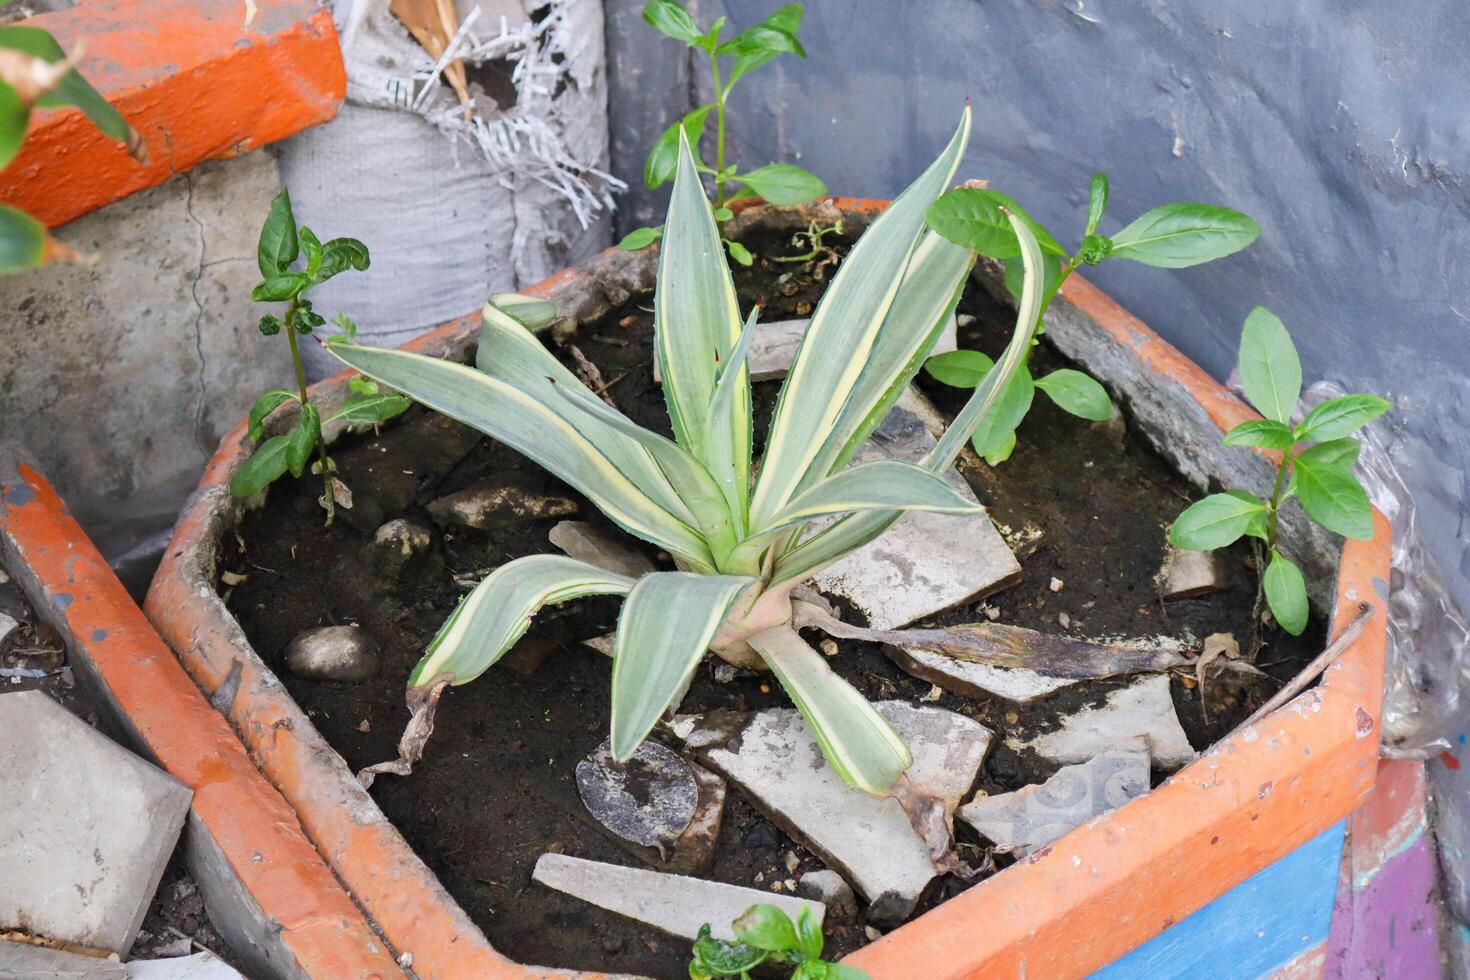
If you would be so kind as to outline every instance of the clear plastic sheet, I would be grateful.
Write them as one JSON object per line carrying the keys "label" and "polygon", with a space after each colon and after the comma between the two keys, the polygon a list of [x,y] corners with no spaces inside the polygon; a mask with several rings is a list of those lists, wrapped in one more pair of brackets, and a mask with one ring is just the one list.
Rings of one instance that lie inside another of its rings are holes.
{"label": "clear plastic sheet", "polygon": [[[1363,447],[1356,472],[1373,503],[1393,526],[1392,567],[1388,605],[1388,653],[1382,729],[1385,756],[1397,758],[1427,758],[1449,748],[1451,735],[1463,728],[1463,717],[1470,702],[1470,624],[1446,588],[1439,567],[1425,547],[1417,524],[1414,500],[1392,461],[1389,430],[1381,424],[1370,425],[1359,433]],[[1310,387],[1302,398],[1303,411],[1346,392],[1331,382],[1318,382]]]}

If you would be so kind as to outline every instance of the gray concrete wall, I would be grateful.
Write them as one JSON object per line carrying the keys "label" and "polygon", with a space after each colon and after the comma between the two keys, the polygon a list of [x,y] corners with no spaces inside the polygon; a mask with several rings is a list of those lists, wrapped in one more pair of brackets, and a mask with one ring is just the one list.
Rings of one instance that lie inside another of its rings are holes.
{"label": "gray concrete wall", "polygon": [[[1301,348],[1307,380],[1327,379],[1392,398],[1395,452],[1416,495],[1426,536],[1463,597],[1470,572],[1470,538],[1461,514],[1470,454],[1470,196],[1464,180],[1470,161],[1469,6],[1433,0],[1376,3],[1333,0],[1234,0],[1227,4],[1108,0],[809,0],[801,37],[810,57],[780,59],[740,83],[731,127],[734,159],[748,166],[785,158],[812,168],[838,193],[889,197],[917,174],[947,138],[967,95],[975,104],[974,136],[961,175],[985,178],[1014,196],[1069,245],[1083,222],[1089,175],[1100,167],[1112,176],[1112,202],[1104,233],[1154,204],[1189,199],[1227,203],[1257,218],[1264,237],[1246,253],[1192,270],[1166,271],[1119,262],[1092,271],[1099,284],[1217,377],[1230,374],[1242,320],[1253,303],[1264,303],[1282,316]],[[659,220],[664,192],[646,193],[639,178],[649,141],[696,97],[705,68],[690,69],[678,46],[641,24],[641,0],[607,0],[613,169],[636,188],[625,199],[622,229]],[[779,7],[779,0],[697,0],[701,24],[726,13],[738,29]]]}
{"label": "gray concrete wall", "polygon": [[224,433],[238,423],[259,391],[291,382],[291,370],[285,337],[264,338],[255,326],[260,313],[248,294],[259,278],[255,255],[259,226],[281,184],[276,164],[267,150],[226,161],[210,162],[53,231],[65,244],[98,257],[91,266],[58,264],[0,280],[0,437],[26,446],[105,553],[118,553],[146,534],[167,528]]}

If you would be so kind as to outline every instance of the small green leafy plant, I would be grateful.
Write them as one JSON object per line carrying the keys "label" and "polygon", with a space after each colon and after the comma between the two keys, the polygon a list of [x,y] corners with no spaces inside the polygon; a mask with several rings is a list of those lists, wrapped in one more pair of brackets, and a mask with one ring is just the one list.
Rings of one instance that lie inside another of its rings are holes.
{"label": "small green leafy plant", "polygon": [[802,906],[794,923],[786,913],[774,905],[759,904],[751,906],[731,924],[737,939],[733,942],[712,938],[710,924],[702,926],[693,947],[689,973],[691,980],[736,977],[749,980],[749,971],[762,964],[792,966],[791,980],[869,980],[869,975],[859,968],[821,960],[825,938],[809,906]]}
{"label": "small green leafy plant", "polygon": [[[73,64],[49,31],[26,25],[0,26],[0,170],[9,165],[22,147],[34,110],[70,106],[77,107],[100,133],[125,145],[130,155],[139,162],[147,162],[146,148],[140,136],[102,96],[73,68]],[[0,275],[36,268],[55,258],[75,260],[83,258],[51,237],[42,222],[18,208],[0,204]]]}
{"label": "small green leafy plant", "polygon": [[[696,108],[666,129],[655,142],[645,163],[644,180],[648,189],[656,189],[675,177],[681,138],[688,138],[698,172],[712,177],[715,186],[714,217],[721,225],[732,216],[727,204],[733,200],[757,196],[773,204],[795,206],[826,194],[826,184],[804,168],[788,163],[773,163],[744,172],[726,158],[727,103],[734,86],[742,77],[783,54],[806,55],[796,36],[803,16],[802,3],[786,4],[762,21],[722,41],[726,17],[718,17],[708,30],[700,30],[687,8],[677,0],[648,0],[643,9],[643,20],[666,36],[707,53],[716,101]],[[663,226],[637,228],[619,243],[624,250],[634,251],[649,246],[663,235]],[[715,117],[715,164],[711,168],[699,158],[697,150],[711,112]],[[721,238],[733,260],[749,267],[754,258],[743,244]],[[733,182],[742,186],[732,194],[727,186]]]}
{"label": "small green leafy plant", "polygon": [[[1144,213],[1111,238],[1096,233],[1110,197],[1107,175],[1097,172],[1091,182],[1086,223],[1079,247],[1070,254],[1008,195],[986,188],[967,186],[948,191],[930,209],[926,218],[931,228],[949,240],[986,256],[1004,261],[1006,285],[1014,295],[1019,295],[1018,245],[1005,213],[1018,214],[1036,237],[1044,254],[1045,278],[1040,319],[1070,274],[1082,265],[1097,265],[1108,259],[1125,259],[1155,267],[1184,268],[1233,254],[1254,242],[1261,232],[1255,222],[1242,213],[1213,204],[1177,203],[1157,207]],[[971,441],[976,452],[994,466],[1010,457],[1016,442],[1015,432],[1031,407],[1035,390],[1040,389],[1063,410],[1091,421],[1108,420],[1113,410],[1106,391],[1095,379],[1073,369],[1062,369],[1035,380],[1025,365],[1007,387],[1000,409],[977,428]],[[991,370],[991,359],[977,351],[961,350],[934,356],[925,368],[940,383],[972,388]],[[1038,318],[1037,333],[1045,331]]]}
{"label": "small green leafy plant", "polygon": [[[408,703],[415,716],[400,745],[400,760],[373,770],[406,773],[421,753],[441,691],[479,678],[523,635],[540,607],[587,595],[625,595],[616,632],[611,684],[611,750],[625,761],[678,699],[707,651],[743,667],[769,669],[795,703],[829,763],[847,784],[873,794],[923,802],[903,777],[910,751],[890,724],[795,631],[795,589],[811,575],[879,536],[909,510],[973,515],[982,509],[943,479],[974,427],[992,411],[1029,345],[1039,305],[1041,252],[1027,226],[1013,218],[1025,269],[1015,333],[1004,355],[923,461],[848,464],[905,390],[954,310],[976,256],[924,228],[924,212],[950,182],[969,137],[969,108],[945,151],[858,239],[822,296],[777,401],[758,474],[753,480],[751,388],[746,360],[759,307],[743,318],[687,137],[682,137],[654,297],[655,342],[674,440],[639,426],[599,399],[527,329],[554,314],[496,299],[486,306],[474,368],[409,352],[341,344],[329,348],[343,363],[527,455],[588,498],[619,526],[670,554],[678,568],[631,579],[564,556],[534,555],[504,564],[475,588],[445,623],[408,679]],[[813,532],[810,523],[833,516],[841,519]]]}
{"label": "small green leafy plant", "polygon": [[1372,394],[1351,394],[1323,401],[1294,426],[1289,422],[1301,392],[1302,373],[1298,354],[1283,323],[1267,309],[1257,305],[1245,319],[1239,351],[1238,372],[1247,400],[1265,417],[1240,423],[1225,435],[1223,444],[1277,451],[1281,456],[1269,501],[1241,489],[1212,494],[1191,505],[1174,521],[1168,538],[1175,547],[1193,550],[1223,549],[1245,535],[1260,541],[1266,557],[1259,585],[1277,623],[1290,634],[1300,635],[1307,625],[1309,609],[1303,574],[1279,549],[1280,510],[1294,496],[1310,519],[1333,532],[1364,541],[1373,535],[1372,509],[1365,491],[1353,473],[1361,443],[1351,434],[1392,408],[1388,401]]}
{"label": "small green leafy plant", "polygon": [[[354,425],[380,424],[408,409],[410,400],[396,393],[380,391],[372,381],[354,378],[349,394],[334,415],[324,420],[317,406],[310,401],[298,340],[325,322],[305,294],[309,289],[350,269],[364,271],[371,265],[366,245],[353,238],[335,238],[324,243],[306,226],[297,227],[287,191],[283,189],[274,199],[258,240],[257,261],[263,279],[251,291],[255,302],[286,302],[285,315],[264,314],[258,323],[262,335],[287,334],[297,385],[297,389],[275,388],[260,395],[249,412],[247,438],[253,443],[261,443],[265,417],[289,400],[300,404],[298,422],[289,433],[268,438],[232,476],[232,495],[241,498],[261,491],[288,471],[300,478],[315,451],[324,484],[322,503],[330,525],[336,509],[332,465],[322,433],[323,424],[341,420]],[[344,332],[332,341],[352,342],[357,326],[340,312],[334,321]],[[291,269],[300,257],[304,267]]]}

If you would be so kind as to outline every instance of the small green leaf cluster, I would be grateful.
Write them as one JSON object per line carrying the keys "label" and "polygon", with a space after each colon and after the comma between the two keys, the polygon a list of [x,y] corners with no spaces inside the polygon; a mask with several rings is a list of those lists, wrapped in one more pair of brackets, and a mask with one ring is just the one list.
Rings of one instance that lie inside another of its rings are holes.
{"label": "small green leaf cluster", "polygon": [[1363,541],[1373,534],[1372,511],[1366,492],[1353,473],[1361,443],[1351,434],[1388,411],[1391,403],[1373,394],[1351,394],[1323,401],[1294,426],[1289,421],[1301,393],[1302,373],[1298,354],[1283,323],[1267,309],[1257,305],[1244,322],[1239,352],[1238,371],[1247,400],[1265,417],[1240,423],[1224,436],[1223,444],[1272,450],[1282,453],[1270,500],[1263,500],[1248,491],[1233,490],[1204,497],[1181,513],[1170,530],[1170,542],[1177,547],[1194,550],[1211,550],[1228,546],[1245,535],[1262,541],[1268,557],[1261,584],[1275,621],[1290,634],[1300,635],[1307,625],[1308,607],[1304,578],[1299,568],[1282,554],[1278,547],[1279,509],[1294,496],[1310,518],[1330,531]]}
{"label": "small green leaf cluster", "polygon": [[[252,299],[258,302],[286,302],[284,318],[265,313],[258,322],[261,333],[270,337],[286,329],[298,384],[297,391],[281,388],[267,391],[256,400],[248,416],[247,437],[251,443],[261,443],[265,417],[290,400],[300,403],[299,419],[289,433],[272,437],[261,444],[231,478],[231,493],[239,498],[259,492],[286,473],[300,478],[315,451],[325,490],[322,500],[330,522],[335,506],[331,462],[321,437],[323,425],[340,420],[352,426],[382,423],[408,409],[410,402],[405,396],[380,390],[375,382],[360,378],[350,381],[350,393],[335,413],[324,421],[317,406],[310,402],[296,336],[309,334],[325,322],[305,294],[307,290],[349,269],[366,270],[371,263],[367,247],[354,238],[336,238],[323,243],[307,226],[298,227],[287,191],[283,189],[273,200],[258,240],[257,261],[263,280],[252,289]],[[356,337],[356,325],[343,313],[334,318],[349,343]],[[291,269],[300,258],[305,268]]]}
{"label": "small green leaf cluster", "polygon": [[[8,166],[20,151],[30,124],[32,110],[70,106],[80,109],[93,126],[106,137],[125,144],[136,161],[147,159],[141,137],[101,95],[74,69],[56,39],[44,29],[26,25],[0,26],[0,49],[5,55],[0,61],[0,170]],[[74,253],[52,240],[44,224],[22,210],[0,204],[0,276],[34,268],[59,255],[74,257]]]}
{"label": "small green leaf cluster", "polygon": [[[1081,265],[1097,265],[1108,259],[1123,259],[1162,268],[1183,268],[1230,255],[1254,242],[1261,232],[1254,221],[1237,211],[1216,205],[1192,203],[1167,204],[1147,211],[1111,238],[1096,232],[1107,207],[1110,187],[1106,175],[1100,172],[1091,178],[1087,221],[1077,250],[1070,254],[1012,198],[998,191],[976,187],[955,188],[936,200],[926,215],[930,227],[950,241],[986,256],[1004,261],[1006,286],[1014,295],[1020,296],[1019,244],[1005,212],[1019,216],[1035,236],[1044,254],[1045,276],[1042,317],[1066,279]],[[1004,408],[973,434],[972,443],[976,452],[994,466],[1010,457],[1016,442],[1015,431],[1029,410],[1035,389],[1041,390],[1065,411],[1096,422],[1110,418],[1112,407],[1103,386],[1081,372],[1065,369],[1036,380],[1024,366],[1005,392]],[[929,374],[943,383],[971,388],[982,381],[988,370],[988,360],[974,351],[958,351],[933,357],[926,366]]]}
{"label": "small green leaf cluster", "polygon": [[733,942],[712,938],[710,924],[703,925],[693,947],[689,973],[691,980],[709,980],[726,977],[748,978],[749,971],[762,964],[792,966],[791,980],[868,980],[868,974],[858,968],[821,960],[824,938],[809,906],[803,906],[794,923],[786,913],[774,905],[758,904],[751,907],[732,923],[737,939]]}
{"label": "small green leaf cluster", "polygon": [[[677,0],[648,0],[643,9],[644,21],[667,36],[706,53],[712,71],[715,102],[695,108],[665,130],[651,148],[644,167],[644,183],[652,190],[673,179],[677,167],[681,134],[688,141],[699,173],[712,177],[717,190],[712,213],[720,224],[732,217],[727,202],[756,196],[776,205],[799,205],[828,193],[825,184],[812,173],[794,164],[772,163],[746,172],[725,160],[727,102],[736,81],[784,53],[805,57],[805,51],[796,37],[804,14],[801,2],[784,5],[762,21],[727,39],[721,39],[727,18],[719,16],[708,30],[700,31],[689,11]],[[662,226],[636,228],[622,239],[620,247],[631,252],[647,247],[662,237]],[[716,162],[713,167],[703,162],[697,151],[711,112],[715,117]],[[750,267],[754,256],[739,242],[721,239],[732,260]],[[735,193],[727,195],[728,182],[742,185]],[[720,59],[731,59],[726,70]]]}

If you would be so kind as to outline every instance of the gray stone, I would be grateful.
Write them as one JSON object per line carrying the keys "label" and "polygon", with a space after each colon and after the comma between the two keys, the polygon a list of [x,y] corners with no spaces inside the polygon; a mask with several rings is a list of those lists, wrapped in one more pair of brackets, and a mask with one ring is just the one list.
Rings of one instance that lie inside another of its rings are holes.
{"label": "gray stone", "polygon": [[[775,708],[752,715],[684,716],[675,719],[674,730],[708,764],[740,787],[765,815],[843,876],[872,903],[888,909],[893,920],[905,918],[936,873],[925,844],[915,832],[897,799],[877,798],[846,786],[828,765],[806,725],[794,709]],[[950,815],[971,786],[991,743],[991,733],[976,722],[946,710],[886,700],[875,705],[906,741],[914,759],[906,775],[916,787],[941,799]]]}
{"label": "gray stone", "polygon": [[[1021,568],[987,514],[969,517],[929,513],[909,513],[874,541],[818,573],[813,579],[823,592],[845,596],[865,614],[874,629],[894,629],[974,600],[1020,580]],[[856,455],[855,462],[896,459],[917,463],[936,443],[922,419],[934,410],[917,390],[910,387],[869,441]],[[972,489],[952,468],[945,478],[967,498],[975,499]]]}
{"label": "gray stone", "polygon": [[[811,319],[811,317],[757,323],[747,358],[752,382],[779,380],[786,376],[794,362],[796,354]],[[937,339],[931,351],[931,356],[955,350],[957,346],[956,321],[952,318]],[[654,362],[654,380],[660,380],[658,365]]]}
{"label": "gray stone", "polygon": [[532,877],[533,881],[684,939],[696,939],[701,926],[708,923],[715,938],[734,940],[731,923],[753,904],[770,904],[779,907],[794,919],[803,907],[810,908],[819,925],[825,916],[825,907],[818,902],[684,876],[619,866],[547,852],[538,859]]}
{"label": "gray stone", "polygon": [[1217,552],[1178,549],[1167,545],[1164,559],[1155,580],[1160,596],[1166,600],[1194,598],[1212,593],[1225,587],[1226,582]]}
{"label": "gray stone", "polygon": [[202,951],[192,955],[169,958],[130,961],[127,968],[129,980],[246,980],[242,975],[219,957],[208,951]]}
{"label": "gray stone", "polygon": [[188,788],[114,743],[37,690],[0,695],[0,834],[0,924],[24,924],[29,931],[54,939],[123,954],[130,948],[183,826],[192,795]]}
{"label": "gray stone", "polygon": [[[54,229],[61,242],[98,257],[95,265],[57,263],[0,281],[0,345],[0,388],[10,405],[0,431],[34,451],[47,475],[105,554],[120,552],[151,529],[166,531],[222,437],[243,418],[259,392],[291,383],[292,371],[286,337],[263,337],[255,326],[263,309],[250,300],[250,289],[260,278],[255,252],[261,221],[281,185],[275,161],[267,150],[206,164]],[[167,157],[167,147],[153,140],[154,158]]]}
{"label": "gray stone", "polygon": [[374,533],[371,548],[373,563],[380,574],[391,580],[397,580],[407,568],[431,552],[434,544],[433,532],[407,519],[397,518],[384,523]]}
{"label": "gray stone", "polygon": [[130,971],[120,961],[81,954],[28,943],[0,940],[0,978],[13,978],[17,980],[127,980]]}
{"label": "gray stone", "polygon": [[497,483],[473,487],[447,495],[431,502],[426,508],[440,526],[461,526],[481,530],[506,528],[524,521],[565,517],[575,515],[579,508],[575,500],[559,494],[545,494],[511,484]]}
{"label": "gray stone", "polygon": [[358,683],[369,679],[377,674],[379,667],[379,656],[376,643],[358,626],[349,625],[317,628],[302,633],[292,640],[286,651],[286,664],[291,673],[304,679],[342,683]]}
{"label": "gray stone", "polygon": [[853,919],[857,913],[856,897],[852,888],[838,873],[829,869],[805,872],[798,881],[796,894],[800,897],[823,903],[834,918]]}
{"label": "gray stone", "polygon": [[901,648],[885,645],[884,650],[903,670],[948,691],[969,697],[984,698],[993,696],[1019,703],[1028,703],[1077,682],[1068,679],[1047,677],[1030,669],[1005,667],[959,660],[941,653],[915,648]]}
{"label": "gray stone", "polygon": [[626,763],[618,763],[613,758],[608,740],[576,765],[576,783],[583,803],[599,823],[622,839],[648,847],[667,848],[687,829],[695,813],[700,791],[691,766],[682,757],[657,743],[645,739]]}
{"label": "gray stone", "polygon": [[15,631],[19,629],[20,623],[13,617],[3,612],[0,612],[0,649],[3,649],[6,639]]}
{"label": "gray stone", "polygon": [[957,816],[993,842],[999,851],[1029,854],[1059,838],[1083,822],[1117,807],[1149,791],[1150,761],[1147,743],[1140,737],[1118,743],[1087,762],[1064,767],[1043,783],[1027,786],[1019,791],[991,796],[979,796],[959,809]]}
{"label": "gray stone", "polygon": [[1162,767],[1177,768],[1193,760],[1195,754],[1179,722],[1170,694],[1170,681],[1166,675],[1156,674],[1138,680],[1107,695],[1106,703],[1102,707],[1084,709],[1064,718],[1059,729],[1025,740],[1013,737],[1006,740],[1007,745],[1018,750],[1028,748],[1053,761],[1071,764],[1088,761],[1119,741],[1136,736],[1145,738],[1154,763]]}
{"label": "gray stone", "polygon": [[569,557],[583,561],[605,570],[635,578],[654,571],[654,565],[647,557],[633,547],[626,536],[621,537],[588,522],[580,521],[560,521],[547,533],[551,543]]}

